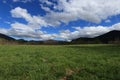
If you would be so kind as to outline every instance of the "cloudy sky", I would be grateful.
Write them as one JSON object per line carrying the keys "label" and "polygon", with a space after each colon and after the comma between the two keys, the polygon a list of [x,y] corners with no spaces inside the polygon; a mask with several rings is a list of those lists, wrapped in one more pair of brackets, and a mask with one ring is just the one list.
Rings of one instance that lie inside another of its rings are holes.
{"label": "cloudy sky", "polygon": [[120,30],[120,0],[0,0],[0,33],[8,35],[13,37],[17,39],[36,40],[50,40],[48,39],[63,40],[70,41],[73,39],[75,39],[81,37],[94,37],[103,34],[112,30]]}

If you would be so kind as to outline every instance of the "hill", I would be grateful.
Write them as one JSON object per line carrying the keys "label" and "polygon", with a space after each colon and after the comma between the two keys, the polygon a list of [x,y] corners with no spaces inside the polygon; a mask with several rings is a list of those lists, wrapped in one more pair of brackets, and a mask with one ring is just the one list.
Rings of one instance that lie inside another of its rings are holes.
{"label": "hill", "polygon": [[0,44],[10,44],[16,41],[15,40],[15,39],[4,34],[1,34],[0,32]]}
{"label": "hill", "polygon": [[0,39],[11,40],[15,40],[15,39],[4,34],[1,34],[0,32]]}
{"label": "hill", "polygon": [[114,31],[111,31],[102,35],[92,38],[80,38],[72,40],[71,44],[72,42],[72,44],[85,43],[120,43],[120,31],[116,30],[112,30]]}
{"label": "hill", "polygon": [[103,43],[115,43],[119,42],[120,44],[120,31],[114,30],[112,31],[111,31],[105,34],[101,35],[97,37],[94,38],[97,39],[101,41]]}

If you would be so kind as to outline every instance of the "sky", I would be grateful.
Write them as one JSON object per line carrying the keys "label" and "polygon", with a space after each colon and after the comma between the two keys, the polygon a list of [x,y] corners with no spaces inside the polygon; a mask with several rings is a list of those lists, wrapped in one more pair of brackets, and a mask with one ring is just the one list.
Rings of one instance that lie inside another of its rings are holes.
{"label": "sky", "polygon": [[48,40],[52,39],[57,40],[72,41],[70,40],[76,39],[82,37],[95,37],[113,30],[120,30],[120,0],[0,0],[0,33],[5,34],[9,36],[13,37],[17,39],[34,40]]}

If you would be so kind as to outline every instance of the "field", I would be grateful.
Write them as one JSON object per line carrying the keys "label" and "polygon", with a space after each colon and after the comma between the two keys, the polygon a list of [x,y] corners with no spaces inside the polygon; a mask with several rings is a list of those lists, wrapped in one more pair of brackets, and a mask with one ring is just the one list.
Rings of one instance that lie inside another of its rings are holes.
{"label": "field", "polygon": [[30,46],[24,45],[14,45],[12,46],[8,45],[0,46],[0,80],[120,80],[120,45],[104,45],[100,44],[102,45],[77,45],[53,46],[49,46],[51,45],[45,46],[40,46],[28,45]]}

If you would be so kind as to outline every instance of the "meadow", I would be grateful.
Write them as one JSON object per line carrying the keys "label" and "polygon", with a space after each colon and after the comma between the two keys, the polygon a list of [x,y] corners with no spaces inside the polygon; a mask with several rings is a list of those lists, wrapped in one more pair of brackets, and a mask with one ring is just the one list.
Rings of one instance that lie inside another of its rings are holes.
{"label": "meadow", "polygon": [[44,46],[44,45],[39,46],[31,45],[1,45],[0,48],[0,80],[120,80],[120,45],[111,45],[96,44],[92,45],[68,45],[60,46],[48,45]]}

